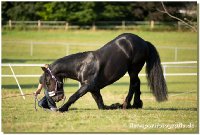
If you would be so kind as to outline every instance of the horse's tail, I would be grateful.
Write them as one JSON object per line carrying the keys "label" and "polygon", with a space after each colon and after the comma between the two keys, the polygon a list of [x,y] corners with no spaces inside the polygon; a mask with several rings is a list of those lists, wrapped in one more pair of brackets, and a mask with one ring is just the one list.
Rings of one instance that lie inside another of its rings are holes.
{"label": "horse's tail", "polygon": [[147,57],[146,65],[146,69],[148,84],[150,87],[150,89],[153,94],[158,102],[164,101],[167,100],[167,88],[164,76],[163,77],[163,72],[160,60],[159,54],[156,49],[151,43],[146,41],[146,42],[148,45],[149,51],[149,55]]}

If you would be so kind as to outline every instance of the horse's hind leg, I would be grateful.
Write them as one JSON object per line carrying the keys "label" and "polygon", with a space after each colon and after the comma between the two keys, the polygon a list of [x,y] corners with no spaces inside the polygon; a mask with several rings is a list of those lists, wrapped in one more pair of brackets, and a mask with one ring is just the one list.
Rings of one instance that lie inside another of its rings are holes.
{"label": "horse's hind leg", "polygon": [[[142,108],[142,104],[143,105],[141,100],[140,99],[140,93],[141,95],[140,88],[140,80],[138,76],[138,74],[142,68],[143,66],[143,64],[139,65],[131,66],[131,69],[130,67],[128,71],[130,78],[130,82],[129,91],[127,96],[123,104],[123,109],[134,108]],[[133,95],[135,92],[134,103],[132,107],[130,103],[133,97]]]}
{"label": "horse's hind leg", "polygon": [[127,109],[132,108],[131,103],[130,103],[133,97],[134,92],[135,93],[135,97],[134,99],[135,101],[137,96],[137,100],[138,99],[140,95],[139,91],[140,93],[140,81],[137,74],[135,75],[130,75],[130,82],[129,91],[127,96],[123,104],[123,109]]}
{"label": "horse's hind leg", "polygon": [[138,76],[135,83],[134,81],[134,89],[135,93],[134,100],[132,108],[137,108],[135,109],[142,108],[143,104],[142,100],[140,98],[141,93],[140,88],[140,80]]}

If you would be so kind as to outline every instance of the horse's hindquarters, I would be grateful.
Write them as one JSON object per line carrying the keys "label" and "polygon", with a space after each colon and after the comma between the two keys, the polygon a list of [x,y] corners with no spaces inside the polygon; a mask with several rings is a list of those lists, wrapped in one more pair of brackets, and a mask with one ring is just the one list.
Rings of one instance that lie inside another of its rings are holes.
{"label": "horse's hindquarters", "polygon": [[100,85],[105,86],[111,84],[119,79],[124,76],[125,72],[126,73],[128,69],[128,61],[129,61],[126,56],[123,56],[125,55],[121,52],[117,52],[119,53],[110,53],[109,57],[102,58],[107,62],[101,62],[99,73],[100,72],[98,76],[98,84],[102,84]]}

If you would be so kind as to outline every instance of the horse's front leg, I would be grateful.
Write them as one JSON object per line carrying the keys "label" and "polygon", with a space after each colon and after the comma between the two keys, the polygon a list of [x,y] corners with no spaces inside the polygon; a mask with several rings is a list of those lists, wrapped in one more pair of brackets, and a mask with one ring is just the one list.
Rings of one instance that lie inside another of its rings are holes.
{"label": "horse's front leg", "polygon": [[97,91],[91,91],[92,96],[96,102],[99,109],[105,109],[105,107],[102,97],[100,93],[100,90],[95,90]]}
{"label": "horse's front leg", "polygon": [[72,104],[81,97],[86,94],[89,90],[89,85],[82,85],[79,90],[74,93],[69,99],[59,110],[61,112],[68,111],[68,109],[71,105]]}

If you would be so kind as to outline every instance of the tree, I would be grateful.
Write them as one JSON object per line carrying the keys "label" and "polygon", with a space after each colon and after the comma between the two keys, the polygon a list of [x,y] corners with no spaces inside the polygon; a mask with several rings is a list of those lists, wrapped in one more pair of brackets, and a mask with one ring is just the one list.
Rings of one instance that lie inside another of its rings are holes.
{"label": "tree", "polygon": [[[192,22],[190,21],[187,22],[183,20],[178,17],[175,16],[170,13],[169,12],[167,8],[166,7],[163,2],[161,2],[163,9],[163,10],[158,9],[158,11],[159,11],[168,15],[168,16],[181,22],[187,26],[189,27],[196,32],[197,32],[197,26],[196,26],[190,23]],[[189,19],[184,19],[187,20]]]}
{"label": "tree", "polygon": [[58,2],[43,2],[45,3],[40,4],[42,3],[37,3],[38,7],[39,7],[37,11],[36,10],[36,14],[40,17],[41,20],[50,21],[66,20],[66,16],[67,8],[66,10],[67,4],[68,3]]}
{"label": "tree", "polygon": [[30,20],[30,18],[33,20],[37,20],[38,18],[39,17],[35,14],[35,10],[36,12],[37,10],[35,7],[35,2],[4,2],[2,3],[2,7],[3,15],[2,13],[3,19],[4,20],[10,19],[14,20],[18,20],[23,21]]}
{"label": "tree", "polygon": [[91,23],[96,20],[97,16],[95,10],[94,12],[95,4],[94,2],[79,2],[77,3],[69,3],[70,5],[68,12],[67,11],[68,16],[67,20],[70,22],[74,22],[86,24],[84,23]]}
{"label": "tree", "polygon": [[[75,22],[78,24],[90,24],[96,21],[123,21],[121,20],[130,21],[146,21],[150,20],[167,21],[173,21],[173,19],[156,10],[157,8],[162,9],[162,5],[158,2],[130,2],[132,1],[124,2],[66,2],[68,1],[62,2],[8,2],[4,1],[6,2],[2,2],[2,22],[8,21],[9,19],[23,21],[27,20],[31,21],[35,20],[58,21],[62,21]],[[180,9],[189,10],[196,10],[197,6],[197,2],[165,2],[169,13],[174,16],[181,18],[187,18],[192,21],[197,21],[197,14],[190,15],[192,14],[183,14],[179,12]]]}

